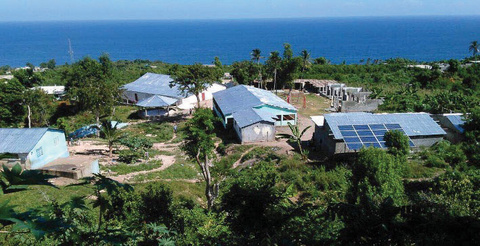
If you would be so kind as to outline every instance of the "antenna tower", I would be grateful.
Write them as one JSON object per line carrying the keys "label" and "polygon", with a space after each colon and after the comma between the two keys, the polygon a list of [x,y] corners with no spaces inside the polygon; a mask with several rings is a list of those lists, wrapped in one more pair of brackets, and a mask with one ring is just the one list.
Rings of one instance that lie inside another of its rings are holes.
{"label": "antenna tower", "polygon": [[71,43],[70,39],[68,39],[69,49],[68,54],[69,52],[71,64],[75,63],[74,62],[74,54]]}

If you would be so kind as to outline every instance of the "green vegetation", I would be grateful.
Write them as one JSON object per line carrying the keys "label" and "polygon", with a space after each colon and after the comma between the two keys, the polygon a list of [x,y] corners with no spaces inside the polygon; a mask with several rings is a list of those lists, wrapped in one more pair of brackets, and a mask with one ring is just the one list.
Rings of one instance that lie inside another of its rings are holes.
{"label": "green vegetation", "polygon": [[[436,63],[427,63],[432,69],[407,67],[418,62],[403,59],[375,60],[368,59],[353,65],[331,65],[326,57],[312,59],[308,51],[304,49],[298,57],[289,44],[285,44],[283,52],[271,52],[263,65],[260,49],[252,50],[251,59],[225,66],[215,58],[215,68],[206,68],[200,65],[186,66],[139,60],[111,62],[106,55],[97,60],[86,58],[75,64],[57,66],[53,60],[41,65],[51,68],[38,74],[29,69],[14,73],[15,79],[0,83],[0,127],[57,126],[69,132],[102,119],[116,119],[122,122],[132,121],[136,108],[128,106],[118,106],[115,98],[119,86],[136,79],[146,72],[168,73],[175,76],[185,92],[196,93],[196,88],[209,83],[212,75],[220,76],[220,72],[232,72],[237,83],[250,84],[256,79],[263,85],[272,78],[275,88],[293,89],[292,81],[297,78],[334,79],[352,86],[361,86],[373,91],[372,97],[386,100],[378,111],[389,112],[425,111],[431,113],[466,112],[465,141],[457,144],[442,141],[417,153],[411,153],[406,136],[393,130],[385,135],[387,150],[368,148],[346,159],[322,161],[311,158],[307,162],[299,152],[286,155],[277,147],[229,144],[223,129],[216,129],[212,111],[198,108],[192,118],[178,122],[178,131],[174,139],[173,123],[138,122],[118,131],[115,138],[96,139],[98,143],[114,143],[126,147],[118,151],[120,163],[102,168],[120,175],[157,169],[164,164],[154,159],[140,164],[126,164],[142,159],[146,150],[153,157],[160,154],[176,158],[175,163],[165,169],[134,176],[130,181],[139,182],[132,186],[118,183],[100,175],[75,185],[56,187],[47,184],[45,176],[16,167],[4,169],[0,178],[2,189],[0,196],[0,243],[6,245],[173,245],[355,245],[473,245],[479,241],[478,230],[480,223],[480,144],[480,64],[464,64],[473,59],[442,61],[450,67],[442,72]],[[329,103],[313,94],[306,94],[307,108],[302,108],[303,100],[292,100],[302,117],[322,114]],[[58,102],[29,88],[55,83],[67,84],[68,99]],[[91,93],[88,88],[98,84],[100,88],[110,87],[105,93]],[[299,147],[300,129],[292,129],[293,138]],[[155,143],[165,143],[165,149],[152,149]],[[470,51],[477,56],[476,43],[472,42]],[[316,150],[303,146],[311,152]]]}
{"label": "green vegetation", "polygon": [[149,161],[151,162],[137,164],[133,165],[134,164],[125,164],[123,163],[115,165],[109,166],[102,166],[102,170],[105,171],[110,171],[116,174],[117,175],[122,175],[135,172],[152,170],[153,169],[159,168],[163,165],[161,161]]}

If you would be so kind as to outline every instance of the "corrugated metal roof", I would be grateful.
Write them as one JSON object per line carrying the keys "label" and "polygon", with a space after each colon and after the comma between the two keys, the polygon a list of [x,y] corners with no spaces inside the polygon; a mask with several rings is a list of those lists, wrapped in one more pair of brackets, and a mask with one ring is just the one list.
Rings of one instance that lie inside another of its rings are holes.
{"label": "corrugated metal roof", "polygon": [[265,105],[270,105],[276,107],[283,108],[291,110],[296,110],[293,106],[289,104],[274,94],[268,91],[250,86],[243,85],[240,85],[221,91],[214,93],[213,96],[216,102],[222,111],[224,115],[228,115],[238,111],[260,106]]}
{"label": "corrugated metal roof", "polygon": [[35,146],[42,137],[49,129],[47,128],[0,128],[0,153],[9,153],[16,154],[29,153]]}
{"label": "corrugated metal roof", "polygon": [[174,80],[168,75],[151,73],[147,73],[135,81],[131,83],[125,85],[121,88],[129,91],[166,96],[180,99],[185,97],[180,91],[178,86],[170,87],[170,82]]}
{"label": "corrugated metal roof", "polygon": [[136,104],[137,106],[146,107],[164,107],[169,106],[176,103],[179,100],[174,98],[157,95],[155,95],[140,101]]}
{"label": "corrugated metal roof", "polygon": [[465,122],[462,114],[447,114],[446,117],[454,126],[460,133],[462,133],[464,132],[464,128],[462,127]]}
{"label": "corrugated metal roof", "polygon": [[251,109],[247,109],[235,112],[232,115],[235,120],[240,128],[244,128],[245,127],[262,121],[267,122],[274,124],[275,122],[276,121],[272,118],[276,116],[262,110],[253,108],[249,108]]}
{"label": "corrugated metal roof", "polygon": [[444,135],[447,133],[426,113],[405,113],[383,114],[361,113],[334,113],[325,115],[325,121],[331,129],[335,139],[344,139],[338,128],[339,125],[354,125],[377,124],[400,124],[400,125],[408,136],[419,136],[440,135]]}

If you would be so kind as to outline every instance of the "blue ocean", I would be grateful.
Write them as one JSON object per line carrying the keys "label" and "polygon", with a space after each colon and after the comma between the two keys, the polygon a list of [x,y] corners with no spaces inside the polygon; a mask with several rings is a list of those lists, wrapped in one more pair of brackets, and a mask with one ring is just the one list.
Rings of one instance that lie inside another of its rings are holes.
{"label": "blue ocean", "polygon": [[59,65],[70,61],[68,40],[70,39],[75,61],[85,56],[97,57],[104,52],[108,53],[113,60],[128,60],[141,59],[158,60],[170,63],[191,64],[197,62],[210,64],[217,55],[224,64],[230,64],[234,61],[249,59],[249,54],[253,48],[259,48],[266,57],[270,51],[282,51],[282,43],[290,43],[297,55],[303,48],[309,50],[313,58],[323,56],[335,63],[358,63],[363,59],[384,59],[400,57],[421,61],[431,61],[455,58],[460,59],[470,55],[468,48],[471,41],[480,39],[480,16],[468,17],[373,17],[290,19],[218,20],[133,21],[82,21],[60,22],[0,22],[0,65],[22,66],[29,62],[37,65],[50,59],[55,59]]}

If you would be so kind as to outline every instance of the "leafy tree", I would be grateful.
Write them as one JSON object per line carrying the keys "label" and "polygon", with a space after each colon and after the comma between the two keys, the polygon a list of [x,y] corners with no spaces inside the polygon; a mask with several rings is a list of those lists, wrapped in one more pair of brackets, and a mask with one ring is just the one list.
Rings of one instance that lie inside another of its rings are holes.
{"label": "leafy tree", "polygon": [[46,94],[43,90],[37,89],[31,89],[25,91],[24,96],[24,104],[27,109],[27,124],[30,129],[33,126],[50,126],[50,119],[53,115],[55,113],[56,107],[55,103],[53,102],[54,98],[50,95]]}
{"label": "leafy tree", "polygon": [[408,153],[410,149],[409,143],[409,139],[403,132],[396,130],[392,130],[394,131],[390,131],[386,132],[384,136],[385,144],[388,148],[388,152],[393,155],[396,156],[400,156],[405,157]]}
{"label": "leafy tree", "polygon": [[234,62],[232,65],[232,69],[231,74],[237,82],[237,83],[242,84],[252,84],[255,79],[257,79],[260,71],[258,66],[254,63],[250,61],[243,61],[241,62]]}
{"label": "leafy tree", "polygon": [[314,64],[321,65],[325,65],[331,63],[324,57],[318,57],[320,58],[315,58],[314,60]]}
{"label": "leafy tree", "polygon": [[392,198],[395,205],[400,205],[404,203],[405,196],[404,189],[400,174],[403,168],[404,163],[401,163],[393,156],[381,149],[373,148],[362,149],[359,154],[358,158],[353,168],[353,175],[354,179],[353,194],[355,194],[366,199],[372,200],[378,204],[382,203],[386,198]]}
{"label": "leafy tree", "polygon": [[13,72],[14,77],[25,87],[27,88],[31,88],[38,85],[42,84],[44,80],[40,73],[35,73],[33,69],[34,68],[29,68],[25,69],[21,69]]}
{"label": "leafy tree", "polygon": [[110,113],[114,105],[117,101],[120,95],[118,83],[114,81],[113,71],[113,66],[111,61],[107,54],[103,54],[97,61],[87,57],[77,62],[64,71],[62,75],[63,80],[66,81],[66,87],[67,95],[81,111],[91,110],[95,115],[97,124],[100,125],[100,117],[104,114]]}
{"label": "leafy tree", "polygon": [[465,122],[463,126],[467,144],[465,146],[465,150],[469,160],[471,163],[477,166],[480,166],[480,107],[476,107],[471,110],[470,114],[467,114],[465,118]]}
{"label": "leafy tree", "polygon": [[211,209],[218,194],[219,183],[215,183],[209,169],[212,165],[212,159],[214,155],[215,144],[214,141],[215,136],[214,129],[215,129],[214,125],[215,117],[210,109],[206,109],[200,108],[195,111],[193,118],[187,121],[186,128],[186,139],[182,148],[190,157],[195,159],[201,170],[205,183],[205,193],[207,201],[207,205],[209,210]]}
{"label": "leafy tree", "polygon": [[189,66],[185,69],[179,70],[176,74],[172,76],[174,80],[170,84],[171,87],[178,86],[179,90],[186,96],[192,94],[196,96],[197,100],[197,107],[200,108],[200,94],[212,85],[216,81],[220,80],[221,75],[217,69],[205,66],[201,64],[197,63],[196,64]]}
{"label": "leafy tree", "polygon": [[299,125],[294,125],[290,123],[288,123],[288,125],[291,131],[291,134],[279,134],[280,137],[285,138],[292,142],[295,142],[297,145],[299,149],[299,151],[303,159],[306,160],[308,159],[308,151],[304,150],[303,150],[301,142],[302,141],[301,139],[302,137],[305,133],[311,126],[308,126],[301,131],[300,130],[298,126]]}
{"label": "leafy tree", "polygon": [[478,43],[478,41],[472,41],[469,47],[469,51],[471,51],[472,52],[474,57],[476,56],[479,51],[479,47],[480,47]]}
{"label": "leafy tree", "polygon": [[274,245],[273,238],[284,222],[286,215],[284,208],[289,205],[285,198],[284,189],[276,186],[280,181],[272,163],[258,163],[250,169],[244,169],[225,186],[225,192],[221,200],[221,207],[227,214],[227,220],[234,233],[240,236],[239,243],[247,245]]}
{"label": "leafy tree", "polygon": [[56,65],[56,63],[55,59],[53,59],[49,60],[49,61],[45,63],[46,62],[41,63],[40,66],[42,68],[55,69]]}
{"label": "leafy tree", "polygon": [[0,82],[0,127],[11,126],[18,126],[22,122],[24,117],[23,96],[23,92],[25,89],[18,81],[15,77],[14,79],[8,81]]}

